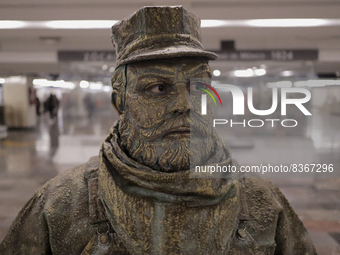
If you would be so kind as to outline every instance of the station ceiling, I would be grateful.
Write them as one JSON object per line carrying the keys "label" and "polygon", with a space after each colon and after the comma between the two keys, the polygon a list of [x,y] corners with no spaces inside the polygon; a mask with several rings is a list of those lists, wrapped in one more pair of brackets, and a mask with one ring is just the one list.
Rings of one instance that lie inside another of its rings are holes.
{"label": "station ceiling", "polygon": [[[1,0],[0,5],[0,21],[41,21],[64,20],[121,20],[143,6],[152,5],[183,5],[202,19],[234,20],[271,19],[325,19],[339,21],[340,17],[340,2],[336,0],[218,0],[211,1],[201,0],[166,1],[98,0],[10,0]],[[58,51],[114,51],[110,38],[110,28],[92,29],[59,29],[37,28],[18,28],[16,29],[0,29],[0,76],[24,74],[30,74],[41,76],[48,74],[73,75],[103,75],[110,76],[110,68],[115,66],[114,61],[102,61],[92,62],[80,61],[62,62],[58,61]],[[317,61],[280,62],[242,61],[233,62],[217,61],[212,64],[213,68],[220,69],[223,74],[238,68],[247,68],[264,64],[271,70],[299,70],[305,72],[312,71],[324,73],[335,73],[340,71],[340,24],[331,25],[304,27],[253,27],[241,26],[203,27],[202,32],[203,43],[206,49],[216,51],[220,50],[222,40],[233,40],[237,50],[295,49],[317,49],[320,53]],[[103,70],[103,65],[108,65],[107,69]]]}

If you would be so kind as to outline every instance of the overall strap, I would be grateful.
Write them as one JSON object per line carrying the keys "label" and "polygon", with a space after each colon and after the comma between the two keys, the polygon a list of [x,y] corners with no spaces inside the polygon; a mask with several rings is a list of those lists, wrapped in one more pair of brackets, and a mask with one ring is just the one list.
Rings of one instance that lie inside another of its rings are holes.
{"label": "overall strap", "polygon": [[246,196],[245,189],[245,178],[240,178],[238,179],[239,183],[239,192],[240,205],[239,220],[242,221],[248,221],[249,219],[249,213]]}
{"label": "overall strap", "polygon": [[246,229],[247,227],[247,222],[250,220],[249,213],[246,196],[245,189],[245,180],[244,178],[240,178],[238,179],[239,185],[239,196],[240,204],[239,215],[238,226],[235,233],[237,238],[242,241],[250,240],[254,241],[252,237],[249,234]]}
{"label": "overall strap", "polygon": [[99,195],[98,194],[98,163],[99,157],[91,157],[87,164],[87,168],[85,174],[85,179],[88,184],[89,208],[89,219],[90,225],[94,227],[96,231],[96,235],[93,237],[88,245],[92,248],[97,241],[101,245],[109,245],[111,241],[115,241],[115,238],[112,238],[112,235],[115,234],[107,217],[105,211],[103,204]]}
{"label": "overall strap", "polygon": [[89,206],[89,216],[90,224],[93,225],[97,225],[103,222],[109,222],[109,221],[105,213],[105,210],[103,204],[99,195],[98,194],[98,163],[99,157],[95,156],[97,157],[91,157],[87,164],[87,168],[85,174],[85,180],[86,178],[88,184]]}
{"label": "overall strap", "polygon": [[99,157],[92,157],[87,164],[87,168],[85,172],[85,180],[88,185],[89,209],[89,222],[96,232],[86,246],[81,255],[106,255],[110,254],[125,255],[131,255],[126,250],[124,246],[121,242],[119,236],[115,233],[107,216],[101,199],[98,193],[98,169]]}

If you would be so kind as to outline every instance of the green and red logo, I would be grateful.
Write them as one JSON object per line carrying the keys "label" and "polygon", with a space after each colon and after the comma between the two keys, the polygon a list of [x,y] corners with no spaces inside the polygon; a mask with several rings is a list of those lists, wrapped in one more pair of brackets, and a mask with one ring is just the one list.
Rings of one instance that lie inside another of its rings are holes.
{"label": "green and red logo", "polygon": [[[205,83],[201,82],[198,82],[196,83],[200,85],[197,85],[197,88],[200,89],[208,94],[213,100],[216,106],[217,106],[216,100],[215,99],[211,92],[204,88],[203,87],[205,87],[209,89],[214,92],[219,100],[219,101],[222,107],[222,102],[220,97],[216,90],[211,86]],[[200,87],[201,85],[202,87]]]}

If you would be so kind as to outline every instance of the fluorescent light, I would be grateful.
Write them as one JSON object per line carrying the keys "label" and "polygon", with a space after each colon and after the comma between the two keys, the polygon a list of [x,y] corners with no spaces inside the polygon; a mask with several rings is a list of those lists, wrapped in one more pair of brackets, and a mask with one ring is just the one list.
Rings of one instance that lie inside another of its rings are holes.
{"label": "fluorescent light", "polygon": [[340,80],[326,80],[328,81],[324,80],[326,81],[326,85],[340,85]]}
{"label": "fluorescent light", "polygon": [[44,83],[47,82],[47,79],[34,79],[33,82],[34,85],[39,85]]}
{"label": "fluorescent light", "polygon": [[267,19],[237,20],[201,20],[201,28],[208,27],[310,27],[331,26],[340,26],[340,19],[322,19],[310,18],[304,19],[300,18],[288,19],[282,18],[284,19]]}
{"label": "fluorescent light", "polygon": [[0,84],[6,83],[5,82],[5,78],[0,78]]}
{"label": "fluorescent light", "polygon": [[323,87],[329,84],[326,83],[330,81],[316,80],[308,80],[307,82],[307,86],[310,87]]}
{"label": "fluorescent light", "polygon": [[335,20],[327,19],[253,19],[255,20],[251,20],[247,21],[248,26],[255,27],[316,27],[323,26],[340,25],[340,21],[339,19]]}
{"label": "fluorescent light", "polygon": [[214,70],[213,73],[214,76],[220,76],[221,74],[220,70]]}
{"label": "fluorescent light", "polygon": [[103,88],[103,84],[101,82],[93,83],[95,82],[90,82],[89,85],[90,89],[95,90],[101,90]]}
{"label": "fluorescent light", "polygon": [[294,82],[294,86],[297,87],[316,87],[333,86],[340,85],[340,80],[308,80],[306,81],[300,81]]}
{"label": "fluorescent light", "polygon": [[291,76],[295,73],[291,70],[288,70],[281,72],[281,76],[287,77],[290,76]]}
{"label": "fluorescent light", "polygon": [[84,80],[82,80],[79,85],[80,85],[81,88],[88,88],[89,86],[89,82]]}
{"label": "fluorescent light", "polygon": [[7,20],[0,20],[0,29],[14,29],[21,28],[25,27],[26,23],[23,21]]}
{"label": "fluorescent light", "polygon": [[105,92],[109,92],[112,91],[111,87],[109,86],[105,86],[101,89]]}
{"label": "fluorescent light", "polygon": [[46,22],[46,27],[54,29],[103,29],[110,28],[118,21],[114,20],[56,20],[54,21],[50,21]]}
{"label": "fluorescent light", "polygon": [[249,68],[250,69],[244,70],[236,70],[234,71],[234,75],[237,77],[252,77],[254,75],[254,71],[253,70]]}
{"label": "fluorescent light", "polygon": [[26,84],[27,82],[27,78],[24,76],[13,76],[6,78],[6,83],[13,83]]}
{"label": "fluorescent light", "polygon": [[262,76],[266,74],[266,70],[264,69],[255,69],[254,71],[255,75],[260,76]]}
{"label": "fluorescent light", "polygon": [[257,69],[256,67],[251,68],[253,69],[249,68],[245,70],[236,70],[234,71],[234,75],[237,77],[249,77],[258,76],[262,76],[266,74],[266,70],[262,68]]}
{"label": "fluorescent light", "polygon": [[223,27],[228,25],[228,21],[226,20],[221,20],[207,19],[203,19],[205,20],[201,20],[201,26],[202,28],[211,27]]}
{"label": "fluorescent light", "polygon": [[118,22],[117,20],[63,20],[41,21],[29,21],[7,20],[0,20],[0,29],[57,29],[107,29],[111,28],[114,24]]}
{"label": "fluorescent light", "polygon": [[44,79],[35,79],[34,78],[33,83],[35,86],[36,87],[51,87],[60,88],[69,89],[73,89],[75,88],[75,84],[71,82],[65,82],[64,80],[52,81]]}
{"label": "fluorescent light", "polygon": [[307,82],[307,86],[312,87],[321,87],[333,85],[340,85],[340,80],[308,80]]}
{"label": "fluorescent light", "polygon": [[[297,18],[295,19],[256,19],[248,20],[244,19],[236,20],[228,20],[206,19],[201,20],[201,28],[222,27],[309,27],[332,26],[340,26],[340,19],[314,19],[316,18],[302,19]],[[9,20],[0,20],[0,29],[108,29],[118,22],[117,20],[59,20],[31,21]]]}

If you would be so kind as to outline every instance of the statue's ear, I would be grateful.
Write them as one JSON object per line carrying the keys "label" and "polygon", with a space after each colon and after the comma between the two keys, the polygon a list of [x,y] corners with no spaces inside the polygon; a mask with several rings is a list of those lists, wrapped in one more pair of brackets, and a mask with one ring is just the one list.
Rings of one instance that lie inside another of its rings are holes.
{"label": "statue's ear", "polygon": [[125,93],[122,93],[122,91],[119,91],[115,88],[119,88],[118,84],[113,84],[113,90],[111,96],[111,102],[114,108],[115,108],[119,115],[123,113],[125,108]]}

